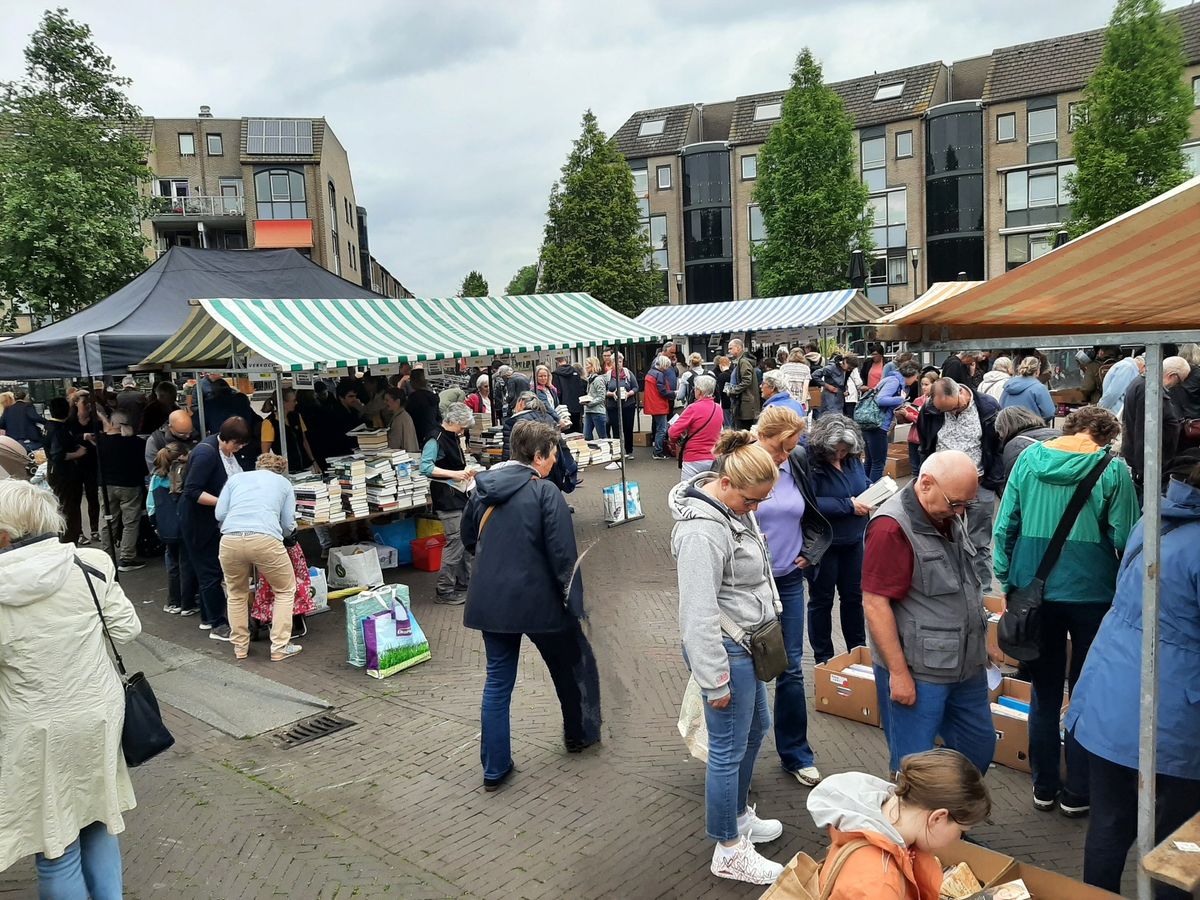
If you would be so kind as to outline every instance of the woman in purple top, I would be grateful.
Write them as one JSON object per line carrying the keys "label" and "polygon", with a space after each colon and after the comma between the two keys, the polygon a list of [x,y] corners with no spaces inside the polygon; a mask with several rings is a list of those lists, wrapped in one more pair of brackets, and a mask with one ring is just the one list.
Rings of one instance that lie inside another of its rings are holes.
{"label": "woman in purple top", "polygon": [[804,581],[814,572],[831,540],[831,526],[820,512],[810,485],[806,451],[797,445],[805,422],[788,407],[776,405],[762,410],[757,427],[757,439],[780,467],[780,478],[770,496],[758,507],[757,518],[768,545],[773,577],[782,608],[779,617],[789,661],[788,669],[776,679],[775,714],[776,745],[783,767],[802,784],[812,787],[822,779],[807,739],[807,710],[801,665],[804,645],[805,600]]}

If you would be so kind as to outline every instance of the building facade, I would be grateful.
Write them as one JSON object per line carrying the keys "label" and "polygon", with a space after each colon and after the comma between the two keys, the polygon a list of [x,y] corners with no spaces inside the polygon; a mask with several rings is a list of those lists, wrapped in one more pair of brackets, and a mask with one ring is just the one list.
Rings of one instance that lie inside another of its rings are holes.
{"label": "building facade", "polygon": [[[226,249],[294,248],[340,277],[370,288],[383,280],[372,280],[372,262],[365,236],[366,210],[357,204],[347,152],[324,118],[216,118],[205,105],[193,119],[144,118],[141,136],[148,146],[147,164],[151,170],[152,213],[142,224],[152,259],[174,246]],[[403,286],[390,275],[387,281],[395,291],[403,291]]]}
{"label": "building facade", "polygon": [[[858,170],[869,189],[875,247],[866,294],[881,306],[902,306],[937,281],[990,278],[1048,252],[1070,211],[1066,179],[1075,169],[1070,138],[1081,111],[1082,89],[1102,57],[1103,29],[994,50],[991,54],[948,64],[938,61],[831,84],[855,124]],[[664,303],[701,303],[758,296],[752,248],[766,236],[754,195],[759,151],[781,113],[782,89],[714,104],[695,103],[638,111],[615,132],[613,140],[630,164],[652,257],[663,272]],[[1199,3],[1170,11],[1183,27],[1187,82],[1196,105],[1185,150],[1193,174],[1200,174],[1200,7]]]}

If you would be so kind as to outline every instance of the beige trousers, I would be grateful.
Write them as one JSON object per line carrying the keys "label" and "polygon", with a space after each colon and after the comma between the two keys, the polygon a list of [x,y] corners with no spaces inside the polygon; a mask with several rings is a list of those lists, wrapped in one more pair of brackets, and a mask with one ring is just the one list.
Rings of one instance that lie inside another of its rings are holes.
{"label": "beige trousers", "polygon": [[274,593],[271,629],[271,654],[277,656],[290,643],[296,582],[292,562],[281,540],[267,535],[248,533],[222,535],[219,558],[223,571],[227,598],[227,612],[235,654],[243,657],[249,650],[249,617],[250,579],[253,568],[257,568],[270,584]]}

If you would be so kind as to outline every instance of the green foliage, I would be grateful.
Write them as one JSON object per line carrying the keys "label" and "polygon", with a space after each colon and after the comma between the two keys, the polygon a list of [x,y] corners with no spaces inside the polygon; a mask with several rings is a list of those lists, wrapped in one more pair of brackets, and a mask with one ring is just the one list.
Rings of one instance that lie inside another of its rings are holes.
{"label": "green foliage", "polygon": [[1079,171],[1068,181],[1072,196],[1072,216],[1067,228],[1074,238],[1178,185],[1190,177],[1180,147],[1188,136],[1192,101],[1190,87],[1185,84],[1181,29],[1174,17],[1164,16],[1160,0],[1118,0],[1108,27],[1101,63],[1084,89],[1084,116],[1074,132],[1074,153]]}
{"label": "green foliage", "polygon": [[489,295],[489,286],[487,281],[481,273],[476,270],[472,270],[466,275],[458,292],[458,296],[463,297],[485,297]]}
{"label": "green foliage", "polygon": [[599,128],[595,117],[589,109],[583,117],[581,134],[562,169],[561,178],[551,188],[542,252],[542,291],[547,292],[587,292],[622,314],[633,316],[662,299],[661,272],[648,261],[650,252],[647,236],[641,226],[631,170],[624,158]]}
{"label": "green foliage", "polygon": [[511,296],[528,295],[537,293],[538,269],[537,264],[530,264],[521,267],[507,285],[505,293]]}
{"label": "green foliage", "polygon": [[873,249],[866,210],[869,192],[860,179],[853,142],[854,128],[840,97],[823,83],[821,67],[807,47],[798,55],[789,92],[784,96],[780,121],[772,128],[759,156],[754,200],[760,205],[767,239],[754,247],[759,295],[776,296],[846,288],[850,248]]}
{"label": "green foliage", "polygon": [[92,43],[90,28],[68,18],[65,10],[47,11],[25,50],[24,80],[0,85],[0,294],[28,310],[38,322],[62,318],[101,299],[148,266],[140,223],[150,207],[141,189],[152,176],[145,163],[147,148],[134,134],[141,115],[123,94],[129,80],[116,75],[111,60]]}

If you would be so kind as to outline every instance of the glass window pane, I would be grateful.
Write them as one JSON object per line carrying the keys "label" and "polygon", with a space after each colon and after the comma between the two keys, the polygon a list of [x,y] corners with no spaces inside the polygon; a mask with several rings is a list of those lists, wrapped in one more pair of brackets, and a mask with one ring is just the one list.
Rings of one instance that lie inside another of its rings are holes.
{"label": "glass window pane", "polygon": [[271,196],[273,200],[286,200],[290,199],[289,177],[287,172],[283,173],[272,173],[270,177],[270,184]]}
{"label": "glass window pane", "polygon": [[667,245],[667,220],[665,215],[656,215],[651,217],[649,225],[650,233],[649,239],[652,246],[656,248],[665,248]]}
{"label": "glass window pane", "polygon": [[179,153],[182,155],[195,155],[195,146],[194,135],[190,133],[182,133],[178,135],[179,147]]}
{"label": "glass window pane", "polygon": [[1057,137],[1057,108],[1047,108],[1049,109],[1032,110],[1028,112],[1027,130],[1029,143],[1053,140]]}
{"label": "glass window pane", "polygon": [[1070,189],[1068,183],[1068,177],[1074,174],[1077,170],[1076,164],[1066,164],[1059,167],[1058,172],[1058,205],[1065,206],[1071,203]]}
{"label": "glass window pane", "polygon": [[666,270],[668,267],[668,255],[667,250],[658,250],[653,252],[653,258],[656,265],[660,270]]}
{"label": "glass window pane", "polygon": [[219,134],[207,134],[207,151],[209,155],[222,155],[223,151],[222,142],[222,136]]}
{"label": "glass window pane", "polygon": [[1015,114],[1008,114],[997,116],[997,141],[1010,141],[1015,140],[1016,135]]}
{"label": "glass window pane", "polygon": [[893,83],[880,85],[874,95],[872,102],[898,98],[902,95],[905,83],[902,81]]}
{"label": "glass window pane", "polygon": [[888,267],[888,280],[889,284],[898,285],[906,284],[908,275],[907,257],[898,256],[896,257],[889,257],[887,261]]}
{"label": "glass window pane", "polygon": [[766,230],[763,221],[761,209],[758,205],[751,205],[749,208],[749,236],[751,241],[760,241],[766,239]]}
{"label": "glass window pane", "polygon": [[1193,177],[1200,174],[1200,145],[1191,145],[1183,148],[1186,164]]}
{"label": "glass window pane", "polygon": [[746,180],[751,180],[756,179],[757,171],[757,155],[747,155],[741,157],[741,177]]}
{"label": "glass window pane", "polygon": [[639,137],[655,136],[663,134],[665,125],[665,119],[656,119],[642,122],[639,128]]}
{"label": "glass window pane", "polygon": [[633,169],[634,190],[635,196],[642,197],[648,193],[648,174],[646,169]]}
{"label": "glass window pane", "polygon": [[861,141],[862,168],[866,169],[885,165],[886,141],[883,137]]}
{"label": "glass window pane", "polygon": [[1029,243],[1027,235],[1010,235],[1006,237],[1006,260],[1009,269],[1029,261]]}
{"label": "glass window pane", "polygon": [[1030,260],[1037,259],[1049,253],[1052,248],[1051,237],[1047,234],[1029,235],[1029,254]]}
{"label": "glass window pane", "polygon": [[871,234],[872,242],[876,248],[882,248],[887,246],[887,228],[885,226],[871,228]]}
{"label": "glass window pane", "polygon": [[1028,208],[1028,173],[1023,171],[1006,173],[1006,210],[1010,211]]}
{"label": "glass window pane", "polygon": [[1057,204],[1057,178],[1055,173],[1032,175],[1028,178],[1028,203],[1030,208]]}
{"label": "glass window pane", "polygon": [[867,170],[863,172],[863,180],[869,191],[874,192],[883,191],[886,187],[886,170],[881,168]]}
{"label": "glass window pane", "polygon": [[657,177],[657,185],[659,189],[669,189],[671,186],[672,171],[670,166],[658,166],[656,171]]}
{"label": "glass window pane", "polygon": [[904,225],[907,221],[907,189],[890,192],[887,196],[887,224],[892,225]]}
{"label": "glass window pane", "polygon": [[887,246],[892,248],[899,247],[904,247],[907,245],[906,226],[902,225],[897,225],[888,227],[888,237]]}
{"label": "glass window pane", "polygon": [[306,199],[306,195],[304,177],[300,172],[288,172],[290,180],[290,196],[293,201]]}
{"label": "glass window pane", "polygon": [[887,258],[883,255],[872,256],[868,284],[886,284],[887,280]]}
{"label": "glass window pane", "polygon": [[913,156],[913,137],[911,131],[905,131],[896,134],[896,154],[897,158],[906,158]]}
{"label": "glass window pane", "polygon": [[872,214],[872,224],[878,226],[887,224],[887,197],[882,195],[870,197],[868,201],[868,207]]}
{"label": "glass window pane", "polygon": [[273,204],[269,202],[257,202],[257,218],[262,219],[269,220],[274,218],[272,212]]}
{"label": "glass window pane", "polygon": [[308,217],[306,202],[292,202],[290,205],[290,214],[292,219],[303,219]]}
{"label": "glass window pane", "polygon": [[754,121],[762,121],[776,119],[780,118],[781,112],[782,101],[777,102],[758,104],[755,109]]}
{"label": "glass window pane", "polygon": [[649,203],[647,198],[643,197],[638,199],[637,203],[638,203],[639,216],[644,219],[649,216]]}

